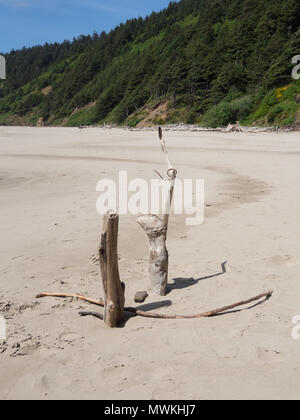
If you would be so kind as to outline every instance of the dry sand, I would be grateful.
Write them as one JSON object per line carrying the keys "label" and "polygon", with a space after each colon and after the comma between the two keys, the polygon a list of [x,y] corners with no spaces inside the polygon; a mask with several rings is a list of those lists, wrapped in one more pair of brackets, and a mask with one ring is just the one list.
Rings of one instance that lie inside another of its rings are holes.
{"label": "dry sand", "polygon": [[[273,289],[275,294],[269,301],[252,308],[209,319],[183,320],[128,319],[123,328],[110,330],[97,318],[80,318],[78,310],[95,308],[82,302],[49,298],[38,300],[34,296],[41,291],[82,293],[95,298],[103,295],[98,264],[92,262],[97,250],[102,222],[95,209],[97,180],[104,177],[117,178],[118,170],[128,170],[130,178],[151,178],[153,169],[164,170],[164,163],[155,133],[97,129],[11,128],[1,127],[0,132],[0,208],[1,213],[0,314],[7,318],[7,341],[0,346],[0,398],[5,399],[77,399],[234,399],[298,399],[300,395],[300,342],[292,339],[292,318],[300,313],[300,233],[299,229],[300,185],[300,139],[298,133],[278,134],[167,133],[166,138],[171,158],[181,177],[193,178],[204,177],[206,185],[206,215],[204,224],[197,227],[186,227],[182,216],[171,216],[168,248],[170,252],[170,293],[164,298],[152,296],[140,308],[169,314],[191,314],[216,308]],[[126,296],[127,305],[133,305],[134,292],[147,288],[147,242],[133,216],[122,216],[120,222],[120,273],[127,287]],[[226,262],[227,273],[222,273],[221,264]]]}

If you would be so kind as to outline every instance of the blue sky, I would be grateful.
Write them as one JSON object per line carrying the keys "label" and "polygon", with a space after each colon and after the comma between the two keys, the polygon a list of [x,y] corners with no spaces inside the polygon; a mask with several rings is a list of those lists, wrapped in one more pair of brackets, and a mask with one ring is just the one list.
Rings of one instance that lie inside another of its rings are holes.
{"label": "blue sky", "polygon": [[130,18],[141,16],[145,16],[154,10],[158,11],[169,5],[169,0],[0,0],[0,52],[8,52],[12,49],[18,49],[24,46],[31,46],[48,42],[60,42],[66,39],[71,39],[75,36],[83,34],[91,34],[95,30],[100,33],[103,30],[108,31],[114,27]]}

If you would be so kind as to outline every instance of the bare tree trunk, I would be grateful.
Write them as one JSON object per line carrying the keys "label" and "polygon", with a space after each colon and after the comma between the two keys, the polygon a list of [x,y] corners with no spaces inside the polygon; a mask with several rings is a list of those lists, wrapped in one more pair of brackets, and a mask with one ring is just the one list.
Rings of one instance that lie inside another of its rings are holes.
{"label": "bare tree trunk", "polygon": [[108,327],[113,328],[117,327],[123,320],[123,315],[125,300],[124,291],[125,293],[125,284],[121,283],[119,273],[117,248],[118,250],[118,237],[119,215],[109,212],[104,216],[103,227],[103,231],[99,251],[101,272],[105,297],[104,321]]}
{"label": "bare tree trunk", "polygon": [[[149,239],[150,245],[149,270],[150,282],[150,287],[154,293],[165,296],[167,291],[169,260],[169,256],[166,244],[170,211],[172,203],[177,171],[173,168],[169,159],[161,128],[159,128],[159,137],[161,141],[161,147],[166,159],[168,170],[167,169],[168,179],[164,179],[164,182],[168,183],[168,197],[165,206],[163,217],[162,219],[155,215],[143,215],[139,216],[137,221],[144,231]],[[164,178],[159,174],[162,179]]]}

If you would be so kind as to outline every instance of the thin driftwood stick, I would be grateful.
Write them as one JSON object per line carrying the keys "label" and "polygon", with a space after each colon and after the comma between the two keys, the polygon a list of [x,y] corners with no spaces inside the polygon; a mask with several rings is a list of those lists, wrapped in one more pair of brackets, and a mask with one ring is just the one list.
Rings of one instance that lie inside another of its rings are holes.
{"label": "thin driftwood stick", "polygon": [[162,151],[165,157],[167,165],[167,173],[168,177],[169,178],[164,181],[169,183],[169,193],[167,201],[165,204],[165,207],[163,217],[163,223],[165,231],[165,240],[167,240],[167,235],[168,227],[170,212],[171,207],[173,198],[175,183],[177,175],[177,170],[173,168],[168,155],[168,151],[167,150],[165,141],[163,137],[163,133],[161,127],[159,127],[159,139],[160,137]]}
{"label": "thin driftwood stick", "polygon": [[46,297],[67,298],[72,298],[80,300],[85,301],[92,304],[104,307],[104,302],[101,298],[100,300],[89,298],[79,294],[59,293],[52,293],[44,292],[46,293],[41,293],[36,296],[37,300],[38,299]]}
{"label": "thin driftwood stick", "polygon": [[100,265],[103,285],[105,296],[105,300],[104,321],[108,327],[113,328],[117,327],[123,320],[123,315],[125,300],[124,294],[125,288],[124,283],[121,283],[119,274],[117,248],[118,246],[118,237],[119,215],[109,212],[104,216],[103,225],[103,232],[101,238],[101,243],[99,249]]}
{"label": "thin driftwood stick", "polygon": [[150,287],[154,293],[165,296],[167,292],[169,256],[166,244],[170,211],[172,203],[177,171],[173,168],[169,158],[161,127],[159,129],[159,139],[160,137],[162,151],[165,157],[167,165],[167,172],[168,178],[164,180],[160,174],[159,175],[168,186],[168,195],[163,214],[162,219],[155,215],[143,215],[139,216],[137,221],[144,231],[149,240],[150,246],[149,267]]}
{"label": "thin driftwood stick", "polygon": [[[261,294],[247,300],[243,301],[217,309],[202,313],[193,315],[170,315],[158,314],[149,312],[145,312],[131,307],[124,308],[124,311],[135,314],[135,315],[147,318],[164,319],[194,319],[212,317],[225,312],[236,308],[242,306],[246,305],[264,298],[269,299],[273,295],[273,291],[269,291],[269,292]],[[101,307],[104,307],[104,303],[103,300],[96,300],[84,297],[85,296],[78,295],[47,293],[43,293],[37,296],[38,298],[50,296],[51,297],[58,297],[62,298],[71,297],[86,301]],[[92,312],[82,312],[81,315],[91,315],[100,317],[102,315]]]}

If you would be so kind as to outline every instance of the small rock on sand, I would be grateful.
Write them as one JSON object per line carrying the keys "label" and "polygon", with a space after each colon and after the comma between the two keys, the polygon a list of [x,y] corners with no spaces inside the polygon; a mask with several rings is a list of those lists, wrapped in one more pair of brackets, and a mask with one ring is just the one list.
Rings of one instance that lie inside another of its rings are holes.
{"label": "small rock on sand", "polygon": [[140,291],[142,292],[138,292],[135,294],[134,301],[137,303],[141,303],[145,302],[146,298],[147,300],[148,294],[146,291]]}

